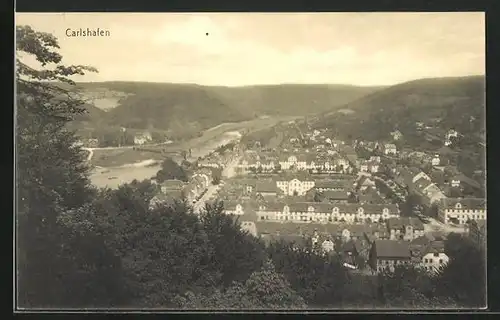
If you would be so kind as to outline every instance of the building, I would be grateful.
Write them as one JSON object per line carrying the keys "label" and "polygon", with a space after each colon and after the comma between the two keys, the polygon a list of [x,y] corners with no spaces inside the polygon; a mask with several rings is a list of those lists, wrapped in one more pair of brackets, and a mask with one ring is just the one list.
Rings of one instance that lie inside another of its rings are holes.
{"label": "building", "polygon": [[431,160],[432,167],[433,166],[439,166],[441,162],[440,160],[440,156],[438,155],[434,155],[434,156]]}
{"label": "building", "polygon": [[156,208],[157,206],[164,205],[170,206],[174,204],[175,204],[176,201],[182,201],[184,198],[185,200],[184,191],[180,190],[175,190],[171,189],[173,190],[168,190],[168,191],[163,193],[163,192],[157,194],[150,200],[149,204],[149,208],[152,209]]}
{"label": "building", "polygon": [[271,196],[276,197],[278,189],[275,184],[274,181],[270,180],[265,180],[261,181],[256,181],[255,193],[264,197],[268,197]]}
{"label": "building", "polygon": [[464,225],[470,220],[486,220],[486,200],[478,198],[446,198],[439,202],[438,209],[438,216],[439,220],[446,224],[453,223]]}
{"label": "building", "polygon": [[396,130],[390,133],[394,141],[395,139],[396,141],[402,139],[403,135],[399,130]]}
{"label": "building", "polygon": [[172,180],[166,180],[161,183],[160,184],[161,193],[166,194],[170,191],[174,190],[181,190],[185,187],[185,183],[183,181],[175,179],[170,179]]}
{"label": "building", "polygon": [[431,241],[426,247],[422,255],[421,260],[419,266],[428,272],[434,273],[440,270],[449,262],[449,258],[446,254],[444,250],[444,241]]}
{"label": "building", "polygon": [[411,241],[415,239],[424,235],[424,225],[419,219],[411,217],[401,217],[399,218],[391,218],[387,220],[387,227],[390,233],[390,240],[398,240]]}
{"label": "building", "polygon": [[445,135],[445,141],[444,145],[447,146],[451,145],[452,143],[452,137],[454,138],[458,138],[459,134],[456,130],[450,129]]}
{"label": "building", "polygon": [[148,132],[147,132],[134,136],[134,144],[138,145],[142,145],[148,142],[152,141],[152,137],[150,133]]}
{"label": "building", "polygon": [[404,241],[390,240],[376,240],[373,244],[370,253],[369,263],[372,269],[377,272],[381,272],[385,270],[394,271],[395,267],[399,265],[407,265],[411,263],[411,258],[410,247],[409,242]]}
{"label": "building", "polygon": [[399,207],[395,204],[366,204],[364,205],[354,204],[307,202],[286,203],[278,202],[267,202],[260,205],[257,211],[260,220],[265,220],[283,222],[289,222],[302,223],[306,222],[331,223],[364,223],[377,222],[391,218],[400,216]]}
{"label": "building", "polygon": [[299,180],[299,178],[293,178],[289,180],[285,177],[281,177],[276,180],[276,185],[285,195],[292,196],[296,195],[303,196],[310,190],[315,186],[315,181],[311,178],[304,177],[303,180]]}
{"label": "building", "polygon": [[383,150],[385,155],[396,155],[397,153],[397,149],[395,144],[385,144]]}
{"label": "building", "polygon": [[83,141],[83,145],[88,148],[95,148],[99,147],[99,140],[94,138],[90,138],[92,139],[87,139]]}

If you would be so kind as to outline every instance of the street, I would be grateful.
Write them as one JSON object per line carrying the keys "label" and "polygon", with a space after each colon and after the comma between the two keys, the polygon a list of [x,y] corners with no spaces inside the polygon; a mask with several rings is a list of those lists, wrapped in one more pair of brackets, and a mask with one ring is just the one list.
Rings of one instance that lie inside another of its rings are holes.
{"label": "street", "polygon": [[241,156],[237,156],[229,162],[226,166],[222,171],[222,179],[218,185],[214,185],[212,184],[208,186],[207,191],[203,195],[193,206],[194,212],[199,214],[205,206],[206,202],[210,200],[213,196],[217,194],[217,193],[224,184],[224,178],[231,178],[235,173],[235,169],[241,158]]}

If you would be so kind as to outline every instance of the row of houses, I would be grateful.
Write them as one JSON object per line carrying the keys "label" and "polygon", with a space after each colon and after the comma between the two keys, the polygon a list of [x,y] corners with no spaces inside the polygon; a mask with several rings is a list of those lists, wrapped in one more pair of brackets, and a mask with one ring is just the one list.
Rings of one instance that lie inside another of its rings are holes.
{"label": "row of houses", "polygon": [[394,180],[399,186],[407,187],[409,192],[414,193],[420,195],[424,203],[428,206],[438,203],[442,200],[446,198],[445,194],[441,190],[435,183],[433,183],[430,177],[420,169],[413,167],[402,167],[400,166],[393,169],[394,176]]}
{"label": "row of houses", "polygon": [[254,214],[253,219],[255,221],[279,222],[284,223],[288,222],[305,223],[322,223],[326,224],[341,223],[365,223],[378,222],[382,220],[387,220],[391,218],[397,218],[401,215],[397,204],[358,204],[342,203],[336,204],[320,202],[259,202],[248,203],[243,201],[232,201],[225,204],[226,213],[238,216],[243,216],[247,213],[251,215]]}
{"label": "row of houses", "polygon": [[327,172],[346,172],[350,167],[349,161],[341,156],[337,153],[331,151],[323,154],[313,153],[284,154],[273,156],[268,154],[264,155],[251,155],[244,157],[237,167],[247,170],[252,169],[260,169],[263,171],[273,171],[278,169],[285,171],[294,169],[299,171],[304,170]]}
{"label": "row of houses", "polygon": [[[356,268],[366,264],[375,272],[381,272],[388,269],[393,271],[397,265],[406,264],[412,264],[430,272],[434,272],[448,263],[449,259],[444,251],[444,245],[442,241],[436,241],[431,237],[424,236],[423,227],[414,221],[392,218],[385,224],[321,224],[317,223],[299,224],[264,221],[251,221],[247,214],[233,216],[240,222],[243,229],[268,243],[281,240],[291,243],[294,248],[298,249],[306,247],[309,243],[312,248],[316,248],[323,254],[334,252],[344,255],[345,261]],[[414,227],[414,231],[410,231],[409,225]],[[397,237],[402,233],[404,237]]]}
{"label": "row of houses", "polygon": [[314,176],[303,174],[296,174],[292,175],[277,175],[273,176],[268,179],[249,179],[242,182],[246,187],[249,192],[254,192],[266,196],[275,196],[280,193],[286,196],[304,196],[312,190],[320,192],[331,191],[343,191],[348,192],[352,190],[354,186],[354,179],[339,179],[315,178]]}
{"label": "row of houses", "polygon": [[174,179],[170,180],[166,180],[159,184],[159,192],[150,200],[150,206],[152,207],[157,204],[173,203],[176,200],[184,199],[188,201],[188,203],[193,203],[200,198],[212,182],[212,170],[205,168],[203,168],[196,171],[187,182]]}

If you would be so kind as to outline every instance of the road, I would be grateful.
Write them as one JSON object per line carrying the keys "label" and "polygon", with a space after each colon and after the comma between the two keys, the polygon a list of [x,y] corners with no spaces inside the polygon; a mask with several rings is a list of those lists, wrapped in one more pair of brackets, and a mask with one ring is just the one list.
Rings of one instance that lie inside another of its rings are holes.
{"label": "road", "polygon": [[464,233],[465,231],[464,227],[449,225],[443,223],[433,218],[429,217],[426,217],[429,219],[429,223],[424,224],[424,232],[427,233],[439,233],[448,234],[453,232],[456,233]]}
{"label": "road", "polygon": [[222,179],[218,185],[209,185],[206,192],[204,194],[193,206],[194,212],[199,214],[203,208],[204,209],[206,204],[213,196],[217,194],[219,190],[223,187],[224,183],[224,179],[232,178],[235,174],[235,169],[240,160],[242,156],[237,156],[230,161],[222,171]]}

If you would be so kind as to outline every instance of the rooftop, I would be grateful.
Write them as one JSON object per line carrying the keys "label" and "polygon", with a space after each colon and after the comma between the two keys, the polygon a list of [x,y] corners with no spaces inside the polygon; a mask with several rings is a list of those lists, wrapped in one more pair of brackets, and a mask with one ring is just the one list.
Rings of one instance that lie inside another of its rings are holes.
{"label": "rooftop", "polygon": [[404,241],[390,240],[376,240],[374,244],[375,246],[377,257],[379,259],[410,259],[411,256],[410,253],[409,243]]}

